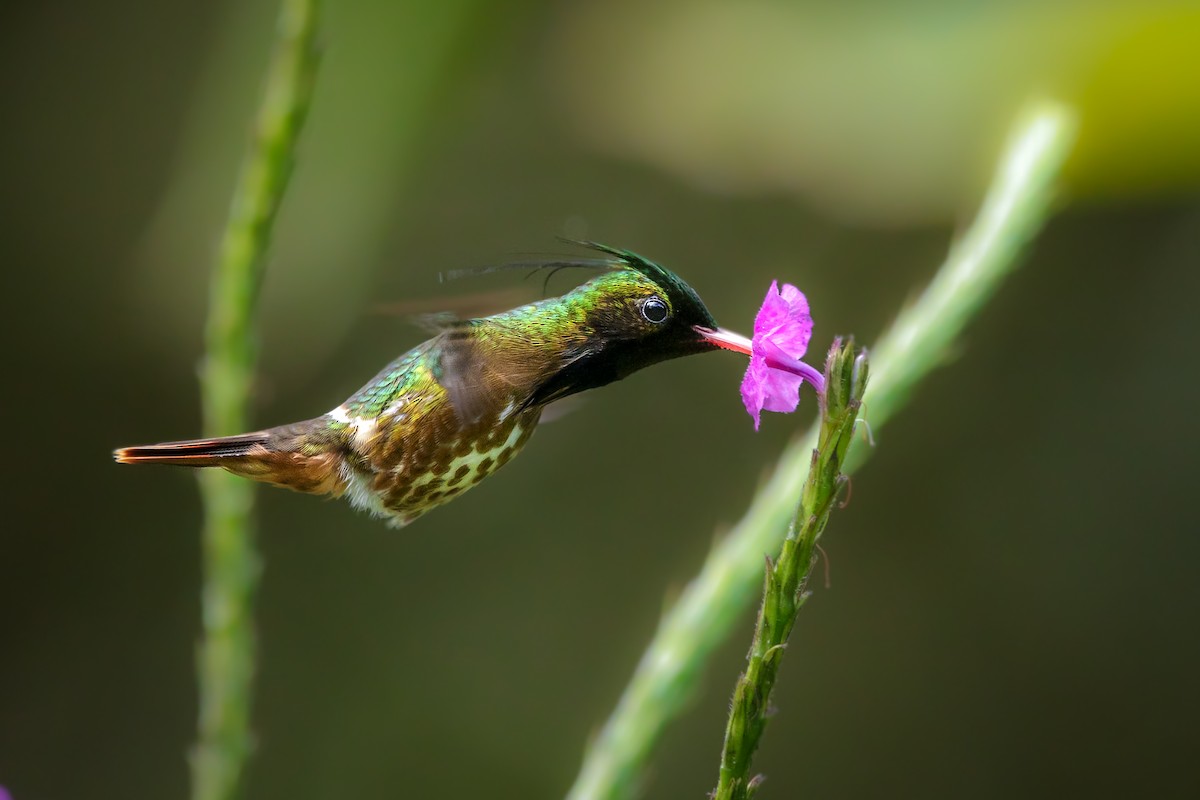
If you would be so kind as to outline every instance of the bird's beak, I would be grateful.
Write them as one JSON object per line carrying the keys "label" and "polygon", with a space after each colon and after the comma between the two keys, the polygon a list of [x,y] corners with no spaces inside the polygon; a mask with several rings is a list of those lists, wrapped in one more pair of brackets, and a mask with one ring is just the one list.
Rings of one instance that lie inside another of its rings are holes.
{"label": "bird's beak", "polygon": [[722,328],[713,329],[695,325],[694,330],[706,341],[719,348],[749,355],[751,354],[751,340],[744,336]]}

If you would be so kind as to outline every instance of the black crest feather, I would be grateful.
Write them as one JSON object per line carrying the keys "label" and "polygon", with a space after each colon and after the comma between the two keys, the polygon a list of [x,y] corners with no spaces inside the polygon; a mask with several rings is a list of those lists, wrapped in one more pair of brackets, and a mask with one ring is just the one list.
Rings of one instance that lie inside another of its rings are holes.
{"label": "black crest feather", "polygon": [[600,253],[608,257],[596,258],[556,258],[515,261],[501,264],[444,271],[439,276],[442,282],[501,271],[518,270],[530,270],[527,278],[548,269],[543,288],[543,294],[551,277],[561,269],[589,269],[598,271],[628,269],[638,272],[656,284],[668,295],[675,306],[686,309],[695,324],[716,328],[716,323],[709,311],[692,287],[668,269],[632,251],[614,247],[597,242],[559,237],[560,241]]}

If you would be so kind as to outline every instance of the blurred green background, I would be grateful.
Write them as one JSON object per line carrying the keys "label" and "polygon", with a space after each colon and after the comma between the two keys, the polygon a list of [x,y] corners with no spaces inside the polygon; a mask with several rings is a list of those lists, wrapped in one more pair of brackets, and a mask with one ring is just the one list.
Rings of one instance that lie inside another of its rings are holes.
{"label": "blurred green background", "polygon": [[[801,613],[760,760],[768,797],[1198,796],[1200,643],[1196,493],[1200,259],[1200,9],[1195,2],[682,2],[344,2],[327,3],[324,67],[263,291],[261,383],[255,416],[264,426],[307,417],[333,406],[422,335],[380,306],[495,290],[541,291],[513,273],[439,286],[438,271],[567,250],[553,236],[592,237],[647,254],[685,275],[725,326],[746,330],[771,278],[798,283],[814,307],[817,352],[838,332],[871,341],[936,267],[980,196],[1010,120],[1028,96],[1051,95],[1076,105],[1083,127],[1067,176],[1064,208],[949,362],[888,428],[825,539],[833,577]],[[117,1],[7,5],[0,13],[0,257],[6,280],[7,507],[0,540],[0,782],[17,798],[185,798],[195,710],[193,658],[199,618],[199,503],[191,474],[112,465],[113,446],[187,437],[200,431],[196,379],[209,269],[268,55],[275,3]],[[767,465],[814,412],[769,417],[755,435],[736,394],[743,363],[727,353],[669,363],[588,395],[582,408],[543,428],[513,465],[454,503],[397,532],[337,504],[275,490],[261,492],[260,674],[247,798],[560,797],[571,783],[586,739],[611,709],[666,601],[696,570],[721,529],[739,516]],[[700,798],[713,786],[728,697],[750,636],[751,610],[713,665],[689,713],[667,734],[645,786],[648,798]]]}

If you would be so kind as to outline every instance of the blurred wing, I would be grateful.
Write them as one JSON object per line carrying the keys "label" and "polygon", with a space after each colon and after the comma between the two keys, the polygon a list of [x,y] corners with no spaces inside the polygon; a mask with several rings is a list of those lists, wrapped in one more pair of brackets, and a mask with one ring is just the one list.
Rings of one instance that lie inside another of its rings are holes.
{"label": "blurred wing", "polygon": [[464,295],[456,295],[417,299],[380,304],[373,309],[375,313],[400,316],[410,319],[420,326],[437,332],[452,322],[488,316],[535,300],[531,287],[518,287]]}
{"label": "blurred wing", "polygon": [[451,329],[443,332],[440,337],[440,368],[437,378],[444,388],[461,424],[465,426],[476,421],[495,405],[494,390],[488,385],[484,375],[483,359],[478,344],[468,331]]}
{"label": "blurred wing", "polygon": [[467,425],[491,414],[514,413],[527,407],[532,395],[542,384],[546,367],[539,359],[530,357],[528,350],[508,347],[501,343],[481,337],[472,331],[475,323],[466,323],[442,332],[438,339],[440,351],[440,368],[436,377],[445,390],[461,424]]}

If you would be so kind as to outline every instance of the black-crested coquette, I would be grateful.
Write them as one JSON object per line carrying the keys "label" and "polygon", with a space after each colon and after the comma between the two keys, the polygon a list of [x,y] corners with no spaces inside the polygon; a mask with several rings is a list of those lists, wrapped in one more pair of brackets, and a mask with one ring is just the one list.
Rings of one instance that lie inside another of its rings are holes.
{"label": "black-crested coquette", "polygon": [[113,454],[120,463],[153,463],[222,468],[234,474],[304,492],[347,497],[351,503],[401,526],[469,489],[509,461],[526,444],[548,403],[621,379],[642,368],[674,358],[725,348],[746,351],[744,338],[719,329],[708,309],[691,287],[671,271],[635,253],[586,242],[601,258],[554,262],[552,266],[584,266],[600,273],[566,294],[486,317],[445,323],[435,336],[405,352],[342,404],[312,419],[235,436],[122,448]]}

